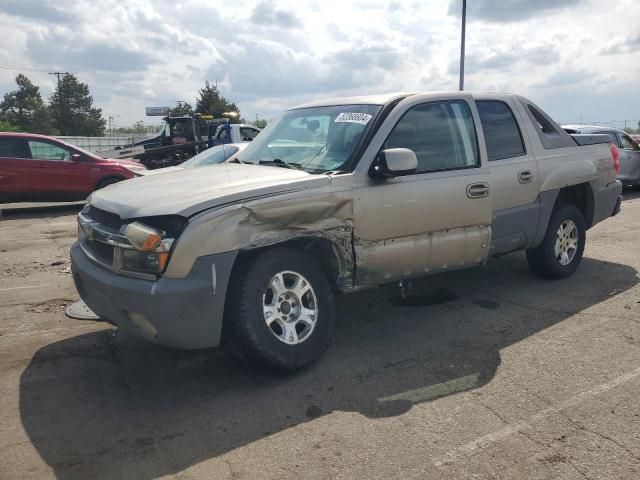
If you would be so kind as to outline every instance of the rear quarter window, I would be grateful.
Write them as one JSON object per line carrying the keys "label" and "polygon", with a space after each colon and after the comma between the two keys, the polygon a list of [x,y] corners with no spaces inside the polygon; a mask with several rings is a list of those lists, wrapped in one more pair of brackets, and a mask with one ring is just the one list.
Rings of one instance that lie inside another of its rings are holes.
{"label": "rear quarter window", "polygon": [[544,149],[552,149],[570,147],[576,147],[575,141],[546,114],[536,106],[523,97],[519,97],[522,102],[526,112],[535,129]]}
{"label": "rear quarter window", "polygon": [[28,152],[26,148],[26,143],[24,140],[17,138],[0,138],[0,157],[9,158],[29,158]]}

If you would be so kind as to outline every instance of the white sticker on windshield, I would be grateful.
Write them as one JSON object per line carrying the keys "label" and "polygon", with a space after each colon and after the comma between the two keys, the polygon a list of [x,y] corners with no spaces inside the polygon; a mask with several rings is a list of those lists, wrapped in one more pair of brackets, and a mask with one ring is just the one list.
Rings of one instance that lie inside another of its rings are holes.
{"label": "white sticker on windshield", "polygon": [[343,112],[338,115],[334,121],[336,123],[356,123],[360,124],[365,125],[369,122],[373,115],[365,113],[353,113]]}

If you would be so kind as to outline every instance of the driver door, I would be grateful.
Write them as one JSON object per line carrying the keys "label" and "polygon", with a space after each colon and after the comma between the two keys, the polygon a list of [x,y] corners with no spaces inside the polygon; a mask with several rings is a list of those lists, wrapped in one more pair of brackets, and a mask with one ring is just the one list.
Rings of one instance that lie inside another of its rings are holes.
{"label": "driver door", "polygon": [[484,144],[476,128],[479,121],[473,100],[468,96],[463,95],[456,97],[445,97],[441,100],[432,100],[432,96],[414,96],[402,101],[389,116],[365,154],[375,155],[384,148],[408,148],[415,152],[419,168],[413,173],[384,180],[372,179],[362,168],[369,168],[372,159],[358,165],[355,216],[356,281],[358,285],[376,284],[441,271],[456,269],[484,262],[489,252],[491,232],[492,208],[490,178],[484,153]]}

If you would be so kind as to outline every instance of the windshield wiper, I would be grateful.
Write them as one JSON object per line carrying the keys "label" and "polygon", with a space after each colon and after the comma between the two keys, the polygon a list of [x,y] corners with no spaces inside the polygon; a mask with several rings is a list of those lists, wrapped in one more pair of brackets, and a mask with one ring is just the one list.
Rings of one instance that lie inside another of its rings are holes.
{"label": "windshield wiper", "polygon": [[299,170],[303,170],[303,169],[299,164],[293,163],[284,162],[283,160],[279,159],[274,159],[272,160],[261,160],[257,163],[260,165],[273,165],[281,167],[294,169]]}

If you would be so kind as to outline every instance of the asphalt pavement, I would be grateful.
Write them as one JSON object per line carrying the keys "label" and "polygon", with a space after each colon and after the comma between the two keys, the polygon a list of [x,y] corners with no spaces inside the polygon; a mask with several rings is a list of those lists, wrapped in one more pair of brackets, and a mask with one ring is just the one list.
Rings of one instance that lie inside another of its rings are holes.
{"label": "asphalt pavement", "polygon": [[105,323],[67,319],[63,309],[78,298],[70,275],[68,250],[75,237],[77,206],[4,209],[0,229],[0,433],[0,478],[122,479],[378,479],[500,478],[509,479],[640,479],[640,192],[626,192],[621,214],[589,230],[583,264],[571,279],[545,282],[529,273],[523,253],[491,260],[486,267],[440,275],[414,282],[405,299],[394,285],[339,298],[337,337],[322,359],[306,371],[283,376],[255,373],[238,364],[224,349],[184,352],[148,344]]}

